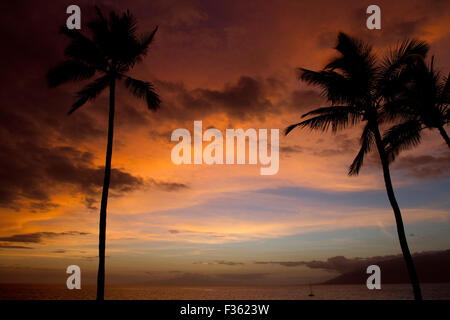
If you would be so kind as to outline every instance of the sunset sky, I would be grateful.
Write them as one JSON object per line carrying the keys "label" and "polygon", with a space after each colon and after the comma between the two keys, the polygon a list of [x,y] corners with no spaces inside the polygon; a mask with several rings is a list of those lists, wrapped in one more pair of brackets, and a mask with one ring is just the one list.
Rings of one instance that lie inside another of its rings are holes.
{"label": "sunset sky", "polygon": [[[286,137],[280,135],[280,167],[277,175],[261,176],[258,165],[174,165],[170,157],[175,142],[170,141],[172,130],[185,128],[192,132],[194,120],[203,120],[203,128],[277,128],[281,131],[307,111],[327,104],[318,90],[297,80],[295,68],[321,69],[335,54],[333,49],[339,30],[370,42],[381,56],[400,41],[414,37],[429,42],[436,66],[446,76],[450,71],[450,1],[438,1],[225,1],[23,1],[2,1],[0,27],[2,38],[0,112],[0,282],[29,282],[64,283],[66,266],[74,264],[81,267],[84,282],[94,282],[97,269],[99,208],[106,144],[108,97],[107,92],[68,117],[67,113],[82,82],[51,89],[46,86],[45,73],[63,59],[67,40],[57,31],[67,19],[66,6],[77,3],[82,9],[82,31],[87,31],[85,25],[94,15],[93,5],[99,5],[104,12],[130,10],[138,18],[138,32],[149,32],[159,26],[148,55],[132,72],[136,78],[151,81],[162,99],[161,110],[149,112],[144,103],[132,97],[122,85],[117,88],[116,116],[111,193],[108,206],[106,264],[106,283],[139,284],[265,284],[278,285],[321,281],[337,275],[343,269],[332,259],[318,267],[309,262],[341,256],[344,264],[357,257],[370,257],[400,254],[393,213],[388,202],[377,155],[371,153],[358,177],[347,177],[347,170],[358,150],[360,127],[340,132],[336,135],[298,130]],[[438,132],[426,130],[421,146],[400,156],[392,166],[393,181],[405,222],[411,252],[450,249],[450,154]],[[371,3],[381,6],[382,30],[366,29],[366,9]]]}

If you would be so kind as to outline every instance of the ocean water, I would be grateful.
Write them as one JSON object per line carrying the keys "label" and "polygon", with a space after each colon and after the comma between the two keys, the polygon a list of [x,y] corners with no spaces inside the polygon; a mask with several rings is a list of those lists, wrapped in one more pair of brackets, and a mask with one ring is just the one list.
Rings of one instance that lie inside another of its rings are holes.
{"label": "ocean water", "polygon": [[[409,284],[388,284],[382,286],[381,290],[368,290],[366,286],[356,285],[319,285],[313,286],[314,297],[308,297],[310,291],[309,286],[274,286],[234,287],[216,286],[207,287],[197,286],[107,286],[105,290],[105,299],[118,300],[396,300],[413,299],[412,290]],[[78,290],[68,290],[65,286],[57,285],[23,284],[0,284],[0,300],[66,300],[95,299],[95,286],[86,286]],[[436,284],[430,284],[424,283],[422,289],[424,299],[437,300],[450,300],[450,283]]]}

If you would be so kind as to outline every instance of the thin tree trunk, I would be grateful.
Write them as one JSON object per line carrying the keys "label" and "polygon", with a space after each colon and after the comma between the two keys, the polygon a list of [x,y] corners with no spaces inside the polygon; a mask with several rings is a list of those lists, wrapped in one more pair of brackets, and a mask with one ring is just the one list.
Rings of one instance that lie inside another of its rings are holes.
{"label": "thin tree trunk", "polygon": [[450,149],[450,139],[445,130],[444,127],[440,127],[438,128],[441,135],[444,139]]}
{"label": "thin tree trunk", "polygon": [[113,138],[114,124],[115,102],[115,79],[112,79],[110,85],[110,101],[108,129],[108,135],[105,168],[104,178],[100,211],[99,234],[99,262],[97,282],[97,300],[104,300],[105,269],[105,253],[106,231],[107,204],[110,181]]}
{"label": "thin tree trunk", "polygon": [[379,130],[377,125],[374,125],[374,131],[376,143],[382,165],[385,184],[388,197],[391,205],[393,209],[396,222],[398,236],[401,248],[408,272],[413,289],[414,296],[416,300],[422,300],[421,290],[419,281],[412,257],[407,242],[401,212],[395,196],[390,175],[389,164],[387,159]]}

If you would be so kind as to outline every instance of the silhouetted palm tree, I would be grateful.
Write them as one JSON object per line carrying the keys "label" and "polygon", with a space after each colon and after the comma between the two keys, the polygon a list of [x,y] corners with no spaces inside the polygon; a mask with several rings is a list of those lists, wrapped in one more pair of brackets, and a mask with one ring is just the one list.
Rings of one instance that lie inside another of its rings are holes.
{"label": "silhouetted palm tree", "polygon": [[442,78],[439,73],[433,67],[434,56],[429,66],[421,59],[404,67],[389,81],[390,85],[387,93],[388,99],[384,106],[384,109],[388,117],[392,120],[402,120],[403,122],[394,126],[388,130],[384,138],[389,154],[392,159],[401,151],[415,146],[420,143],[422,130],[426,128],[438,130],[450,149],[450,139],[445,130],[445,126],[450,123],[450,114],[449,110],[450,98],[450,77]]}
{"label": "silhouetted palm tree", "polygon": [[50,70],[47,75],[49,87],[55,87],[66,82],[89,79],[98,74],[96,79],[77,92],[77,99],[68,113],[71,114],[87,102],[94,99],[109,86],[109,110],[108,133],[105,168],[100,214],[99,233],[99,263],[97,285],[97,300],[104,300],[106,221],[108,194],[110,181],[114,123],[116,81],[124,80],[125,85],[136,97],[145,99],[149,109],[157,110],[160,104],[160,100],[151,83],[135,79],[124,74],[130,70],[145,56],[157,30],[157,26],[150,34],[139,37],[136,33],[136,21],[129,11],[121,15],[114,12],[110,13],[109,19],[104,17],[99,8],[96,7],[98,17],[86,25],[93,37],[87,37],[77,30],[70,30],[64,27],[60,31],[69,38],[70,42],[65,50],[66,60]]}
{"label": "silhouetted palm tree", "polygon": [[308,119],[287,127],[285,131],[286,135],[296,127],[306,127],[323,131],[331,129],[333,133],[361,122],[365,123],[360,142],[361,148],[349,169],[349,175],[357,175],[362,167],[365,155],[375,147],[378,152],[382,167],[387,195],[394,212],[399,240],[413,288],[415,299],[420,300],[422,297],[418,278],[406,239],[401,212],[395,196],[391,179],[388,160],[379,127],[383,120],[382,114],[383,100],[381,93],[387,78],[402,65],[417,56],[424,58],[429,48],[425,43],[412,40],[404,43],[399,50],[396,58],[388,65],[382,65],[378,64],[370,46],[343,33],[339,33],[337,46],[334,48],[341,54],[325,66],[323,70],[317,72],[301,68],[299,70],[299,79],[320,87],[332,106],[319,108],[304,114]]}

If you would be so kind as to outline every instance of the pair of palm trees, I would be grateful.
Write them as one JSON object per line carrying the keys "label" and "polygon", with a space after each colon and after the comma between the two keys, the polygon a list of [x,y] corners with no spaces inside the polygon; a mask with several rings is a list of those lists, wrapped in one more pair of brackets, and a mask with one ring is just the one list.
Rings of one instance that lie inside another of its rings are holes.
{"label": "pair of palm trees", "polygon": [[[433,60],[428,67],[425,60],[429,47],[425,42],[414,40],[405,41],[397,48],[392,50],[382,61],[378,61],[370,45],[339,32],[336,50],[340,54],[319,71],[313,71],[301,68],[298,70],[300,79],[310,84],[318,86],[331,105],[313,110],[302,115],[305,120],[287,127],[285,131],[286,135],[297,127],[306,127],[323,131],[330,129],[335,132],[361,123],[365,123],[360,140],[360,149],[348,171],[348,175],[357,175],[362,167],[365,155],[373,149],[377,151],[381,162],[387,195],[393,210],[400,244],[412,285],[415,299],[421,300],[422,296],[418,277],[407,242],[401,212],[395,196],[390,174],[389,165],[400,151],[416,146],[420,141],[423,128],[438,129],[449,147],[449,139],[444,127],[450,122],[450,114],[448,108],[450,97],[450,78],[443,78],[433,69]],[[382,136],[379,125],[400,121]]]}
{"label": "pair of palm trees", "polygon": [[[330,128],[335,132],[363,121],[365,124],[361,138],[361,148],[349,170],[349,175],[357,175],[363,164],[364,156],[374,147],[380,156],[388,198],[394,211],[401,247],[412,282],[416,299],[421,299],[420,286],[406,239],[400,209],[395,198],[388,165],[399,152],[420,142],[420,133],[425,128],[437,128],[450,146],[444,127],[449,121],[449,83],[448,78],[442,83],[437,73],[423,62],[429,48],[424,42],[407,41],[378,65],[370,46],[340,32],[337,47],[340,55],[318,72],[300,69],[300,79],[321,87],[332,106],[314,110],[303,115],[309,118],[286,128],[286,134],[296,127],[308,127],[325,131]],[[136,20],[128,11],[121,15],[112,12],[107,19],[97,7],[97,18],[86,25],[92,34],[92,39],[77,30],[69,30],[64,27],[60,31],[71,40],[65,50],[66,60],[50,70],[47,75],[48,84],[51,88],[70,81],[86,80],[98,75],[96,79],[77,92],[77,99],[70,110],[69,115],[88,102],[95,99],[100,93],[109,88],[109,118],[104,180],[101,201],[99,231],[99,263],[97,283],[97,300],[104,300],[106,220],[106,211],[110,181],[114,123],[116,82],[122,80],[134,96],[145,100],[150,110],[158,110],[160,100],[151,83],[135,79],[126,74],[145,56],[157,30],[139,37],[136,31]],[[383,138],[379,128],[380,123],[397,119],[407,119],[402,123],[391,128]]]}

